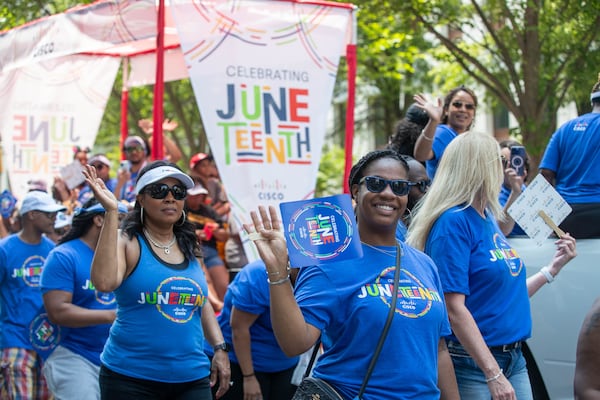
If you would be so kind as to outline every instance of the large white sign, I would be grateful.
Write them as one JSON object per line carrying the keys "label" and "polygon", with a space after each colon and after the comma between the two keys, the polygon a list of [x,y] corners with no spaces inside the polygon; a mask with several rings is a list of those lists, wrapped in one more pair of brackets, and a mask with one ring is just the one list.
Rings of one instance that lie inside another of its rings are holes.
{"label": "large white sign", "polygon": [[234,3],[226,0],[203,1],[173,0],[171,9],[210,146],[238,221],[247,221],[250,211],[261,205],[271,205],[313,197],[326,126],[326,122],[340,57],[344,52],[352,22],[352,9],[346,5],[296,3],[285,1],[241,0]]}

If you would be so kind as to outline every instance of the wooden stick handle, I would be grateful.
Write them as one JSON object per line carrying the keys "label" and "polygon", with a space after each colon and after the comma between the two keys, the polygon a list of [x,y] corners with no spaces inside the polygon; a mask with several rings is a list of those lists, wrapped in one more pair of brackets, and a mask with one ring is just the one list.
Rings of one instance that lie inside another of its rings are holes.
{"label": "wooden stick handle", "polygon": [[551,227],[558,237],[561,238],[565,235],[565,232],[561,230],[547,214],[545,211],[541,210],[537,214],[544,220],[547,225]]}

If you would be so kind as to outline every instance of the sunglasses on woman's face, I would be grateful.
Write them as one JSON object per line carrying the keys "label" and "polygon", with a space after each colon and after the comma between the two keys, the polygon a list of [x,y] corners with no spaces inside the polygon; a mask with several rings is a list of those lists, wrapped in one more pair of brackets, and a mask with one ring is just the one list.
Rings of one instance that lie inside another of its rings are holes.
{"label": "sunglasses on woman's face", "polygon": [[423,180],[415,182],[411,182],[412,186],[416,186],[419,191],[424,194],[425,193],[426,193],[431,185],[431,180],[427,179],[429,180]]}
{"label": "sunglasses on woman's face", "polygon": [[369,192],[376,193],[381,193],[389,185],[393,193],[398,196],[406,196],[410,189],[411,183],[406,180],[389,180],[375,176],[366,176],[360,179],[359,184],[365,183],[366,187]]}
{"label": "sunglasses on woman's face", "polygon": [[176,184],[170,187],[166,184],[162,183],[148,185],[144,190],[144,192],[150,195],[153,199],[162,199],[166,198],[169,192],[171,192],[175,200],[184,200],[187,194],[187,189],[185,186]]}
{"label": "sunglasses on woman's face", "polygon": [[453,107],[460,109],[463,107],[464,104],[465,109],[470,110],[475,110],[475,105],[470,103],[464,103],[460,101],[455,101],[451,103]]}

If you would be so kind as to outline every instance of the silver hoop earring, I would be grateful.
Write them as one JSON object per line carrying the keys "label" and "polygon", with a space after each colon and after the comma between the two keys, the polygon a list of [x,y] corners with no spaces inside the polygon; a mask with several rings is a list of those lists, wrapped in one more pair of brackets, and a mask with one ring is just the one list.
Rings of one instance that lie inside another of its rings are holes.
{"label": "silver hoop earring", "polygon": [[140,209],[140,220],[142,225],[144,225],[144,209],[142,206]]}
{"label": "silver hoop earring", "polygon": [[182,213],[181,222],[174,225],[178,226],[182,226],[185,223],[186,219],[186,214],[185,210],[182,210]]}

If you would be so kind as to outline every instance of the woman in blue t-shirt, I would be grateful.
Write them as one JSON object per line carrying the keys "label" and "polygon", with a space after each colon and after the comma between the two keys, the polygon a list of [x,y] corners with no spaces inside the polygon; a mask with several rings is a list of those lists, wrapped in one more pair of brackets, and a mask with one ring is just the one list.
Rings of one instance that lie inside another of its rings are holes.
{"label": "woman in blue t-shirt", "polygon": [[[207,282],[198,259],[201,255],[200,247],[194,231],[194,225],[187,220],[184,211],[184,202],[188,189],[193,187],[193,180],[174,164],[163,161],[153,161],[140,170],[134,190],[136,197],[135,206],[123,221],[119,231],[118,202],[114,195],[97,175],[94,168],[88,165],[84,171],[87,181],[98,200],[106,210],[91,269],[91,280],[98,291],[115,293],[117,305],[117,314],[101,356],[100,387],[102,400],[156,399],[197,400],[212,400],[211,387],[218,383],[217,398],[223,395],[230,386],[228,347],[224,341],[208,296]],[[205,341],[214,348],[215,354],[211,362],[203,350]]]}
{"label": "woman in blue t-shirt", "polygon": [[409,230],[407,242],[429,254],[438,267],[453,332],[447,339],[461,396],[465,399],[499,398],[506,399],[532,399],[532,394],[524,358],[521,349],[522,343],[531,335],[531,321],[529,297],[547,282],[551,282],[565,264],[576,255],[575,240],[568,234],[556,241],[557,249],[548,267],[528,278],[522,261],[501,232],[496,219],[503,215],[498,196],[503,177],[503,169],[499,145],[491,135],[471,132],[459,136],[448,146],[430,190],[420,204]]}
{"label": "woman in blue t-shirt", "polygon": [[[49,388],[54,396],[59,399],[100,399],[100,389],[98,383],[100,364],[100,355],[115,317],[116,305],[114,294],[98,292],[91,283],[90,270],[104,215],[104,209],[93,196],[79,209],[75,211],[72,221],[71,229],[62,237],[46,259],[41,279],[41,286],[45,308],[52,322],[62,327],[60,343],[45,362],[43,370]],[[118,210],[122,217],[127,213],[127,207],[121,203]],[[77,379],[73,379],[73,374],[76,370]]]}
{"label": "woman in blue t-shirt", "polygon": [[[259,207],[259,213],[251,213],[253,224],[245,226],[266,265],[269,279],[271,320],[278,341],[286,355],[299,355],[311,348],[323,332],[324,351],[316,363],[312,376],[325,380],[345,399],[352,399],[357,396],[386,321],[392,299],[394,272],[400,268],[397,303],[389,331],[363,395],[362,400],[439,399],[441,394],[447,399],[458,399],[458,393],[450,359],[443,337],[450,333],[441,287],[436,268],[431,259],[421,252],[396,240],[395,232],[398,221],[404,214],[410,185],[406,161],[393,150],[380,150],[368,153],[351,169],[348,185],[356,205],[355,210],[358,231],[362,245],[363,257],[301,268],[295,288],[290,284],[286,243],[276,209]],[[397,249],[401,249],[400,266],[396,265]]]}
{"label": "woman in blue t-shirt", "polygon": [[430,179],[434,178],[439,163],[448,144],[458,136],[472,128],[478,104],[477,98],[474,92],[463,85],[450,91],[444,99],[443,104],[438,98],[437,105],[427,100],[421,93],[414,96],[416,103],[426,111],[429,116],[429,121],[417,139],[414,150],[414,158],[419,161],[426,162],[427,173]]}

